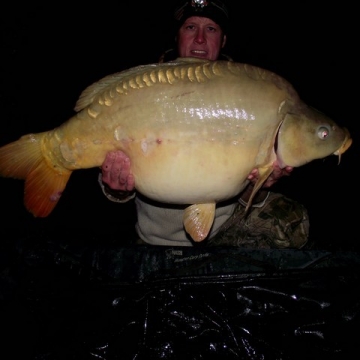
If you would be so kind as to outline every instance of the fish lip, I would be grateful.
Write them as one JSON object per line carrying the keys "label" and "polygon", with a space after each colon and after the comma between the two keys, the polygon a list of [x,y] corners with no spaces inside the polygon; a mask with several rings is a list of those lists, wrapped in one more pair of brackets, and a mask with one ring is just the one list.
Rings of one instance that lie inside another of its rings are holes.
{"label": "fish lip", "polygon": [[350,135],[350,133],[347,128],[344,128],[345,133],[345,137],[343,142],[339,148],[334,152],[334,155],[338,155],[339,156],[344,153],[344,152],[348,150],[348,149],[351,145],[353,141]]}
{"label": "fish lip", "polygon": [[337,156],[338,156],[338,164],[340,164],[341,160],[341,155],[351,146],[353,141],[351,137],[350,138],[350,134],[347,129],[345,129],[346,133],[346,136],[342,144],[339,149],[336,150],[333,154]]}

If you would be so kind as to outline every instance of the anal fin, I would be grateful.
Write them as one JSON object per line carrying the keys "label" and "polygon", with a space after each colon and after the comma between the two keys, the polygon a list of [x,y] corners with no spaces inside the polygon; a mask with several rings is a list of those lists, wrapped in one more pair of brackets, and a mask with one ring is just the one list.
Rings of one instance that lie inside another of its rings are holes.
{"label": "anal fin", "polygon": [[184,210],[183,221],[185,229],[195,242],[200,242],[204,240],[208,235],[212,226],[214,219],[215,215],[215,211],[216,203],[206,203],[204,204],[194,204],[188,207]]}

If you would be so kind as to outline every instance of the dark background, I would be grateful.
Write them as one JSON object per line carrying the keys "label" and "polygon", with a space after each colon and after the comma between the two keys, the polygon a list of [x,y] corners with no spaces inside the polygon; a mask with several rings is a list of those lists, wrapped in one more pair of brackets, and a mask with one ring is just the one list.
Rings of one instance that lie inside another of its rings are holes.
{"label": "dark background", "polygon": [[[321,8],[293,2],[291,6],[269,5],[265,7],[259,2],[244,3],[240,1],[228,1],[233,22],[226,52],[239,62],[246,62],[272,70],[291,82],[305,101],[334,119],[339,125],[348,127],[354,139],[353,145],[343,156],[339,165],[335,156],[296,169],[290,177],[282,179],[273,189],[301,202],[308,208],[311,224],[310,235],[317,248],[359,250],[357,230],[359,195],[357,184],[359,143],[358,96],[358,56],[356,52],[358,41],[354,17],[355,9],[334,3]],[[73,107],[82,90],[95,81],[107,75],[137,65],[156,61],[171,39],[170,28],[173,2],[162,0],[145,2],[125,1],[112,6],[106,3],[88,4],[88,8],[61,4],[38,5],[32,2],[20,5],[9,5],[8,10],[1,11],[1,87],[0,92],[1,114],[0,146],[29,133],[49,130],[61,124],[73,114]],[[135,221],[133,203],[121,205],[108,201],[103,195],[97,183],[98,168],[74,172],[60,202],[48,218],[36,220],[23,206],[23,181],[0,178],[1,220],[0,237],[10,240],[21,237],[34,236],[77,238],[84,242],[97,241],[104,244],[126,244],[132,235]]]}

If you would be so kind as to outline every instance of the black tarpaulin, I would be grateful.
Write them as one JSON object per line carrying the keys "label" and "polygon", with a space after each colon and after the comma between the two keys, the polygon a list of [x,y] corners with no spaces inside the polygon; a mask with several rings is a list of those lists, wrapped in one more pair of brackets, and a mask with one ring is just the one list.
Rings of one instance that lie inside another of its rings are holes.
{"label": "black tarpaulin", "polygon": [[10,355],[3,358],[40,359],[272,359],[296,359],[309,358],[344,359],[356,352],[359,322],[360,297],[358,293],[360,258],[357,253],[344,251],[335,252],[312,250],[245,250],[237,248],[180,248],[137,246],[101,246],[94,243],[86,247],[75,242],[56,241],[37,239],[20,240],[3,249],[1,259],[1,285],[2,353]]}

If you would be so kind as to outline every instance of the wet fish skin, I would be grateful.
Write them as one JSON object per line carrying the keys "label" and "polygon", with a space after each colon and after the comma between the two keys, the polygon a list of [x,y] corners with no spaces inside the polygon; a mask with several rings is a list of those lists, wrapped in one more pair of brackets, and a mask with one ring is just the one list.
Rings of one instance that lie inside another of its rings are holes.
{"label": "wet fish skin", "polygon": [[[105,77],[84,90],[75,107],[76,114],[58,127],[47,132],[26,135],[15,141],[0,148],[0,176],[25,180],[24,202],[27,209],[37,217],[47,217],[59,201],[73,170],[100,166],[109,151],[122,150],[130,157],[137,191],[157,201],[168,203],[190,205],[184,212],[184,226],[196,242],[206,238],[213,222],[216,204],[239,194],[248,183],[247,176],[253,168],[258,168],[260,175],[249,203],[271,172],[273,162],[277,160],[284,166],[301,166],[313,160],[334,154],[339,156],[351,146],[351,137],[347,130],[339,127],[335,122],[303,103],[294,89],[286,80],[269,71],[246,64],[223,61],[215,62],[197,59],[179,59],[169,63],[144,65]],[[323,139],[319,134],[325,134],[320,129],[326,129],[328,135]]]}

